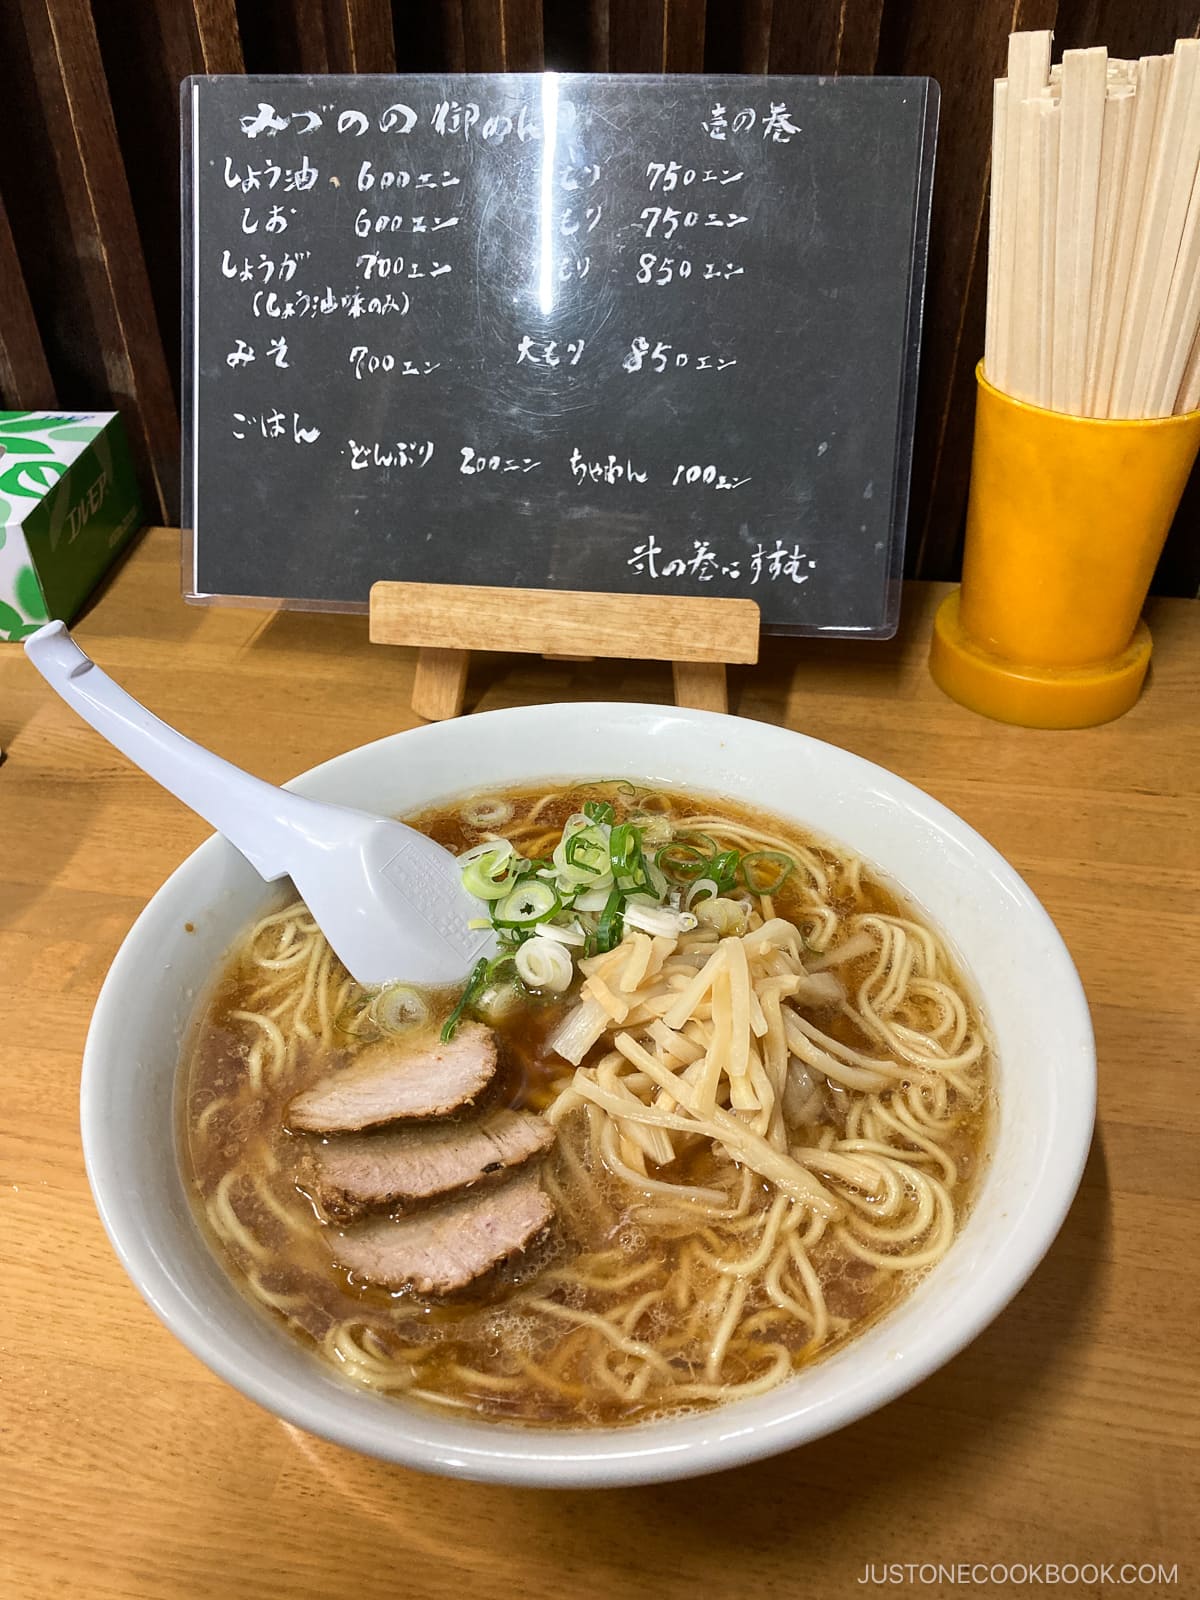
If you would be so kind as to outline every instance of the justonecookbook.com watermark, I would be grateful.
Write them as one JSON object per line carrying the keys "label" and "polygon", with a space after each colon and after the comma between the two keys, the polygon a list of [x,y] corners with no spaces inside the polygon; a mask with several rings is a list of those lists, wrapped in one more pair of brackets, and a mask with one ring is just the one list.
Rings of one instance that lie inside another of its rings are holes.
{"label": "justonecookbook.com watermark", "polygon": [[856,1581],[860,1584],[881,1587],[892,1585],[952,1585],[960,1587],[997,1587],[1014,1584],[1070,1587],[1082,1585],[1092,1588],[1101,1584],[1123,1586],[1178,1585],[1178,1563],[1116,1562],[1020,1562],[1004,1563],[970,1562],[947,1563],[943,1562],[868,1563]]}

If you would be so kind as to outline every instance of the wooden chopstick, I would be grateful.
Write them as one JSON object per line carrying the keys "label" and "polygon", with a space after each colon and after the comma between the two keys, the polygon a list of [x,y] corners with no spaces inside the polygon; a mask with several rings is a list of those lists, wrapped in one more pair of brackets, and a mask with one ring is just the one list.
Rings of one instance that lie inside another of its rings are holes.
{"label": "wooden chopstick", "polygon": [[[1163,106],[1158,119],[1121,330],[1109,409],[1110,416],[1148,416],[1146,408],[1161,316],[1175,265],[1186,209],[1200,148],[1200,112],[1195,93],[1200,66],[1200,40],[1179,40],[1170,64]],[[1185,170],[1190,154],[1190,172]]]}
{"label": "wooden chopstick", "polygon": [[994,84],[992,172],[984,370],[991,382],[1019,398],[1071,414],[1105,417],[1160,416],[1195,407],[1200,399],[1200,40],[1178,40],[1173,55],[1111,60],[1102,47],[1068,51],[1051,67],[1049,31],[1011,34],[1006,77]]}
{"label": "wooden chopstick", "polygon": [[1102,148],[1097,201],[1095,243],[1088,300],[1087,347],[1083,408],[1084,414],[1095,414],[1100,385],[1100,361],[1113,283],[1113,268],[1123,196],[1123,180],[1126,169],[1135,111],[1135,90],[1133,84],[1122,77],[1113,77],[1104,102]]}
{"label": "wooden chopstick", "polygon": [[[1052,34],[1047,30],[1011,34],[1009,42],[1007,90],[1005,98],[1005,180],[1001,195],[1000,256],[997,278],[998,306],[996,325],[998,385],[1005,388],[1013,353],[1014,340],[1019,339],[1021,318],[1014,316],[1013,281],[1015,268],[1020,186],[1019,175],[1016,171],[1022,103],[1044,89],[1048,81]],[[1013,182],[1007,181],[1010,170]]]}
{"label": "wooden chopstick", "polygon": [[1049,406],[1078,415],[1084,406],[1088,322],[1101,159],[1108,54],[1103,47],[1065,52],[1062,64],[1061,93],[1061,130],[1055,236],[1052,384]]}

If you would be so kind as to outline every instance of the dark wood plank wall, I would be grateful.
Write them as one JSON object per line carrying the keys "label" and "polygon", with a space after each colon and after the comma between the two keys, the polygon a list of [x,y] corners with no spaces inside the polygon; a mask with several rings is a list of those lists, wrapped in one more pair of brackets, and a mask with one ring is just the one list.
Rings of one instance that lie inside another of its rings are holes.
{"label": "dark wood plank wall", "polygon": [[[928,73],[942,84],[942,107],[908,551],[908,572],[931,578],[957,575],[969,468],[975,362],[982,350],[991,79],[1003,66],[1007,33],[1017,27],[1054,27],[1059,48],[1101,43],[1124,55],[1168,50],[1176,36],[1200,32],[1197,0],[5,0],[0,6],[0,66],[5,134],[0,140],[0,406],[118,407],[125,416],[151,513],[171,522],[178,518],[179,452],[178,84],[187,73],[565,70],[632,72]],[[1194,474],[1155,582],[1159,592],[1194,594],[1200,589],[1200,474]]]}
{"label": "dark wood plank wall", "polygon": [[21,406],[27,409],[50,409],[56,405],[56,396],[37,321],[24,280],[3,201],[0,196],[0,396],[21,396]]}

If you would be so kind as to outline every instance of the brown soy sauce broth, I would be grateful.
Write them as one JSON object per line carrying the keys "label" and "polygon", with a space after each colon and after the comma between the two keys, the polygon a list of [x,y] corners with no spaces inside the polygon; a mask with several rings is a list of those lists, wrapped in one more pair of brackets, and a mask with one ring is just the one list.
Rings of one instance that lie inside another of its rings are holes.
{"label": "brown soy sauce broth", "polygon": [[[304,1038],[294,1042],[286,1074],[248,1093],[250,1058],[260,1030],[236,1015],[253,1008],[264,981],[243,947],[227,964],[197,1024],[183,1065],[180,1146],[202,1225],[236,1281],[298,1338],[317,1346],[348,1323],[371,1358],[398,1374],[397,1387],[479,1415],[536,1425],[615,1425],[694,1408],[652,1390],[633,1402],[559,1363],[553,1389],[528,1376],[556,1358],[568,1327],[524,1305],[544,1285],[544,1298],[604,1313],[608,1297],[553,1278],[555,1267],[617,1249],[632,1274],[654,1263],[653,1283],[672,1284],[689,1249],[690,1234],[642,1224],[643,1200],[592,1160],[582,1113],[570,1115],[549,1158],[562,1202],[550,1233],[521,1257],[454,1297],[438,1300],[361,1283],[334,1264],[329,1225],[297,1180],[304,1137],[286,1130],[286,1106],[294,1094],[352,1059],[362,1040],[335,1030],[332,1048]],[[405,819],[457,853],[493,834],[516,836],[522,854],[548,853],[566,818],[590,799],[609,799],[619,820],[664,807],[678,815],[720,814],[730,825],[757,828],[814,851],[838,881],[839,852],[767,814],[705,796],[596,781],[547,796],[544,787],[503,791],[513,816],[489,831],[464,822],[460,800]],[[880,1270],[825,1240],[812,1255],[831,1315],[848,1323],[815,1353],[804,1351],[808,1332],[801,1323],[771,1334],[789,1347],[795,1370],[847,1343],[909,1291],[921,1272]],[[547,1050],[547,1039],[574,999],[569,996],[520,1006],[493,1020],[503,1064],[486,1102],[544,1111],[573,1070]],[[958,1221],[967,1213],[986,1150],[992,1097],[989,1089],[963,1114],[945,1146],[959,1170],[954,1196]],[[842,914],[872,912],[924,921],[895,891],[863,871],[856,886],[830,902]],[[707,1146],[684,1151],[662,1178],[702,1186],[730,1172]],[[870,1055],[879,1045],[833,1006],[805,1013],[833,1038]],[[669,1292],[636,1329],[639,1340],[671,1346],[672,1299]],[[808,893],[798,871],[774,897],[775,914],[798,921]],[[848,993],[854,993],[877,959],[868,953],[838,970]],[[433,1029],[448,1015],[458,996],[445,992],[428,994]],[[766,1210],[772,1191],[759,1183],[751,1203]],[[731,1354],[724,1370],[729,1382],[740,1382],[739,1360]],[[737,1242],[717,1240],[736,1256]]]}

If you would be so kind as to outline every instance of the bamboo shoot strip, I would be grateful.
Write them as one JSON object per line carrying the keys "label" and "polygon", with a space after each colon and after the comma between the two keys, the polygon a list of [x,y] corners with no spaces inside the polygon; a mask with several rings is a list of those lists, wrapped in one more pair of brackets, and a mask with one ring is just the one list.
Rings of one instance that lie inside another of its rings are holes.
{"label": "bamboo shoot strip", "polygon": [[1114,83],[1105,102],[1102,148],[1088,321],[1087,366],[1083,412],[1091,417],[1098,414],[1100,356],[1112,279],[1114,253],[1124,177],[1134,116],[1134,88],[1123,75],[1114,76],[1111,68],[1129,64],[1109,62],[1110,83]]}
{"label": "bamboo shoot strip", "polygon": [[1007,392],[1029,403],[1039,404],[1039,319],[1038,302],[1042,229],[1040,209],[1041,131],[1046,114],[1054,115],[1052,102],[1038,98],[1025,100],[1020,106],[1016,165],[1019,202],[1016,217],[1016,242],[1012,288],[1013,316]]}
{"label": "bamboo shoot strip", "polygon": [[[1157,127],[1149,174],[1149,185],[1141,214],[1116,363],[1110,415],[1121,417],[1140,416],[1140,400],[1148,392],[1152,355],[1146,353],[1147,345],[1156,348],[1159,323],[1176,257],[1188,195],[1176,206],[1176,180],[1192,130],[1194,91],[1200,59],[1200,40],[1178,40],[1170,66],[1163,109]],[[1196,114],[1195,139],[1200,145],[1200,114]],[[1192,150],[1188,173],[1194,172],[1196,153]]]}
{"label": "bamboo shoot strip", "polygon": [[1045,408],[1051,406],[1054,327],[1054,279],[1056,259],[1056,212],[1059,175],[1061,116],[1056,102],[1041,101],[1039,133],[1039,273],[1037,293],[1037,403]]}
{"label": "bamboo shoot strip", "polygon": [[1060,411],[1077,414],[1083,410],[1087,345],[1088,307],[1091,286],[1108,54],[1103,47],[1065,52],[1062,65],[1060,157],[1056,215],[1051,406]]}
{"label": "bamboo shoot strip", "polygon": [[1145,198],[1158,125],[1162,112],[1171,57],[1165,56],[1142,57],[1137,64],[1136,85],[1127,161],[1120,183],[1120,196],[1109,280],[1106,287],[1102,330],[1097,363],[1094,415],[1113,416],[1112,401],[1115,368]]}
{"label": "bamboo shoot strip", "polygon": [[[1052,33],[1044,31],[1011,34],[1009,38],[1005,136],[1005,180],[1001,196],[1002,210],[997,284],[999,299],[996,328],[1003,387],[1011,391],[1011,364],[1014,345],[1020,335],[1014,321],[1014,282],[1020,178],[1018,172],[1021,105],[1041,92],[1048,84]],[[1027,314],[1029,306],[1022,306],[1022,312]]]}
{"label": "bamboo shoot strip", "polygon": [[1007,80],[996,79],[993,86],[993,114],[987,281],[987,295],[984,370],[989,382],[1002,388],[1005,380],[1005,367],[997,337],[999,310],[998,276],[1001,251],[1000,244],[1003,188],[1005,179],[1005,136],[1007,101]]}

